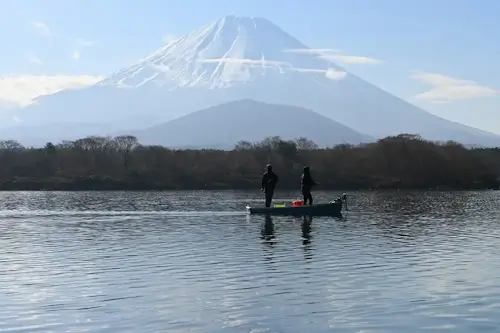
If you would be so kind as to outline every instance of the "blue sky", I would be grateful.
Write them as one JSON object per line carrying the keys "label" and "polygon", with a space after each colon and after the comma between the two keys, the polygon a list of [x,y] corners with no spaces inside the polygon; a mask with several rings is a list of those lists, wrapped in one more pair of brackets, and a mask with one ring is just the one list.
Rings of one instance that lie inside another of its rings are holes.
{"label": "blue sky", "polygon": [[17,99],[27,102],[32,96],[91,83],[143,57],[161,46],[172,36],[179,36],[228,14],[265,17],[310,47],[338,49],[345,57],[338,63],[349,71],[394,94],[440,116],[484,129],[500,133],[500,67],[498,63],[500,58],[500,2],[492,0],[400,0],[318,0],[314,1],[284,0],[186,0],[180,1],[156,0],[3,0],[0,15],[0,43],[3,47],[0,57],[0,97],[17,103]]}

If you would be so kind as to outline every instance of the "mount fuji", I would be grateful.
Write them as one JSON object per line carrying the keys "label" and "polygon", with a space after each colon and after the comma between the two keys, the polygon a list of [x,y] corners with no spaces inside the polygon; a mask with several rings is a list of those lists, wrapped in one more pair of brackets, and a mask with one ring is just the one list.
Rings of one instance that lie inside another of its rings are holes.
{"label": "mount fuji", "polygon": [[[266,19],[231,16],[225,16],[214,22],[199,28],[161,48],[132,65],[118,71],[94,85],[80,90],[64,91],[38,98],[35,104],[16,111],[14,123],[12,115],[1,123],[0,137],[16,139],[23,143],[36,144],[91,135],[106,135],[125,131],[146,133],[150,127],[157,130],[159,125],[187,115],[196,111],[239,100],[252,100],[275,105],[287,105],[310,110],[350,128],[355,132],[375,138],[403,133],[417,133],[429,140],[454,140],[465,144],[486,145],[500,145],[500,136],[438,117],[386,92],[350,73],[336,64],[322,57]],[[287,117],[283,116],[277,127],[287,127]],[[234,142],[247,138],[227,138]],[[227,128],[235,125],[231,123],[223,123]],[[185,131],[178,130],[179,136]]]}

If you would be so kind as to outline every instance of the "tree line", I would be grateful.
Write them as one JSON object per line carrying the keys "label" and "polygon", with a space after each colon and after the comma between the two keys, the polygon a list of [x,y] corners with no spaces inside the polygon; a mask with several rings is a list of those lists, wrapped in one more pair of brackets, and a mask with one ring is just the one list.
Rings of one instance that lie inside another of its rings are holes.
{"label": "tree line", "polygon": [[322,150],[313,142],[304,137],[293,140],[284,140],[279,137],[270,137],[256,143],[241,141],[231,150],[199,149],[174,149],[153,145],[143,145],[133,136],[101,137],[95,136],[54,144],[49,142],[43,148],[25,147],[13,140],[0,141],[0,190],[158,190],[191,189],[258,189],[266,164],[271,163],[280,180],[278,189],[298,189],[303,166],[310,165],[312,177],[321,184],[318,189],[352,190],[357,189],[477,189],[498,188],[500,177],[500,148],[480,148],[469,149],[455,142],[430,142],[410,133],[383,138],[373,143],[358,145],[343,144]]}

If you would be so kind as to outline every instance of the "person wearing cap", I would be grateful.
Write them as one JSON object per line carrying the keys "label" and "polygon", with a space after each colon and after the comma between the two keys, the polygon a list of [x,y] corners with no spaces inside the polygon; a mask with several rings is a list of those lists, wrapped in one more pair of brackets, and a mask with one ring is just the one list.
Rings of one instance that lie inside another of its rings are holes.
{"label": "person wearing cap", "polygon": [[313,180],[310,174],[310,170],[309,166],[305,166],[303,169],[303,173],[301,177],[301,190],[303,197],[303,205],[307,205],[308,200],[310,205],[314,204],[313,203],[313,200],[311,192],[312,187],[319,184]]}
{"label": "person wearing cap", "polygon": [[267,172],[264,173],[262,177],[261,187],[261,191],[265,193],[265,207],[270,207],[274,193],[275,188],[276,184],[279,180],[279,178],[272,170],[272,165],[268,164],[266,168],[267,168]]}

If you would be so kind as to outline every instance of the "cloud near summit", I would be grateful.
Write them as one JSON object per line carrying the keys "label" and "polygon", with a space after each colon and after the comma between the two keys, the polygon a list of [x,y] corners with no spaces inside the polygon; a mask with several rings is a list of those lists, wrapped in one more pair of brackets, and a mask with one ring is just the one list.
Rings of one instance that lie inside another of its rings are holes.
{"label": "cloud near summit", "polygon": [[311,69],[303,68],[293,68],[294,70],[299,72],[314,73],[325,73],[326,77],[332,80],[340,80],[344,79],[347,75],[347,73],[343,71],[335,70],[337,69],[330,68],[326,70]]}
{"label": "cloud near summit", "polygon": [[382,62],[381,60],[369,57],[348,55],[341,54],[339,50],[333,49],[291,49],[283,51],[287,52],[316,56],[324,60],[334,62],[338,62],[352,64],[381,64]]}
{"label": "cloud near summit", "polygon": [[292,71],[302,72],[307,73],[324,73],[326,77],[332,80],[341,80],[348,76],[346,72],[337,70],[332,68],[324,69],[315,69],[301,68],[293,67],[290,63],[282,61],[277,61],[261,59],[261,60],[254,59],[238,58],[216,58],[212,59],[202,59],[198,62],[207,63],[232,63],[243,64],[251,66],[260,67],[280,67],[288,69]]}
{"label": "cloud near summit", "polygon": [[250,65],[263,66],[274,66],[287,65],[287,63],[285,62],[280,61],[264,60],[250,59],[242,58],[214,58],[210,59],[203,59],[199,60],[199,62],[206,63],[234,63]]}

